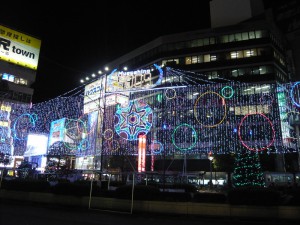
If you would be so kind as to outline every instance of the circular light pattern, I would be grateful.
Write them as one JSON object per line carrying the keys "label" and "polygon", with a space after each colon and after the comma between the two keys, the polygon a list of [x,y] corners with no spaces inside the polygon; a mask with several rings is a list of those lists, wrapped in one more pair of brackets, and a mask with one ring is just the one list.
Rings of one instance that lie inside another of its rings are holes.
{"label": "circular light pattern", "polygon": [[176,107],[176,109],[179,109],[183,107],[185,102],[185,101],[184,97],[178,96],[174,98],[171,98],[167,99],[166,106],[169,107]]}
{"label": "circular light pattern", "polygon": [[150,146],[151,152],[151,153],[155,154],[159,154],[164,150],[163,145],[162,143],[156,140],[153,140]]}
{"label": "circular light pattern", "polygon": [[[194,115],[199,124],[200,124],[204,127],[208,127],[210,128],[215,127],[222,123],[226,117],[226,103],[224,98],[219,94],[218,93],[209,91],[202,94],[196,99],[194,106]],[[224,109],[223,117],[221,114],[219,118],[214,119],[220,115],[215,115],[215,114],[220,113],[220,105],[222,109],[223,107]],[[200,121],[198,114],[205,114],[202,116],[203,120],[204,121]],[[219,101],[214,98],[211,97],[215,95],[222,101]],[[199,105],[201,106],[198,106],[198,102],[199,104],[201,97],[204,101]],[[208,96],[209,97],[205,98],[204,98],[207,94]],[[199,109],[200,113],[197,113]]]}
{"label": "circular light pattern", "polygon": [[[234,91],[232,87],[230,86],[226,86],[221,89],[221,94],[224,98],[228,99],[232,97],[234,95]],[[229,94],[227,94],[228,91],[232,92]]]}
{"label": "circular light pattern", "polygon": [[[191,125],[187,124],[184,123],[176,127],[172,135],[172,142],[174,146],[178,149],[183,150],[189,150],[193,148],[196,145],[197,141],[197,133],[196,131]],[[178,133],[179,137],[176,136]],[[175,143],[178,142],[180,143]]]}
{"label": "circular light pattern", "polygon": [[163,75],[163,71],[161,67],[156,64],[154,64],[155,68],[159,71],[159,78],[156,82],[152,87],[154,87],[161,84],[162,83]]}
{"label": "circular light pattern", "polygon": [[[275,131],[272,123],[269,118],[265,115],[261,113],[255,113],[251,114],[248,114],[244,116],[239,125],[238,132],[239,139],[243,146],[252,151],[262,151],[268,148],[274,143],[275,139]],[[251,137],[255,138],[255,144],[258,145],[257,140],[258,138],[262,138],[262,134],[266,134],[267,136],[267,131],[265,130],[259,132],[255,131],[264,128],[258,118],[255,119],[255,123],[251,122],[247,125],[250,129],[248,134],[248,132],[244,132],[244,134],[241,134],[241,128],[244,122],[248,117],[253,116],[257,116],[255,115],[263,117],[269,124],[271,128],[272,133],[271,135],[272,137],[269,143],[265,143],[265,146],[260,148],[252,147],[249,146],[249,143],[254,141],[248,140],[243,140],[246,138],[250,139]],[[243,135],[244,137],[241,136]]]}
{"label": "circular light pattern", "polygon": [[17,118],[14,123],[13,128],[12,130],[14,134],[14,138],[18,140],[27,140],[27,137],[30,129],[34,127],[35,127],[35,123],[37,116],[34,114],[24,113],[26,114],[23,114],[18,117]]}
{"label": "circular light pattern", "polygon": [[108,129],[104,131],[103,135],[104,139],[109,140],[111,140],[113,137],[113,133],[114,133],[112,129]]}
{"label": "circular light pattern", "polygon": [[86,124],[88,120],[88,116],[89,116],[88,114],[84,114],[80,116],[77,120],[77,128],[79,133],[86,133],[84,134],[88,135],[94,132],[94,127],[95,129],[96,123],[98,121],[94,120],[92,124],[89,128],[88,130],[88,125]]}
{"label": "circular light pattern", "polygon": [[274,100],[273,96],[269,95],[271,94],[263,93],[259,100],[261,105],[267,104],[268,105],[272,105],[274,101]]}
{"label": "circular light pattern", "polygon": [[79,146],[78,150],[80,151],[81,150],[85,151],[85,150],[89,149],[90,145],[89,141],[87,141],[89,140],[85,138],[83,139],[82,140],[79,144]]}
{"label": "circular light pattern", "polygon": [[78,128],[78,122],[83,124],[79,126],[81,126],[81,127],[85,126],[83,122],[83,121],[75,119],[66,119],[65,128],[65,134],[68,138],[72,140],[72,142],[63,142],[66,147],[71,150],[75,150],[80,148],[81,147],[82,137],[81,133]]}
{"label": "circular light pattern", "polygon": [[300,84],[300,82],[296,82],[291,88],[290,92],[290,96],[293,103],[295,105],[298,107],[300,107],[299,101],[299,97],[300,97],[298,92],[297,95],[298,103],[296,100],[294,94],[296,87],[296,86]]}
{"label": "circular light pattern", "polygon": [[165,90],[165,97],[170,100],[170,99],[174,99],[176,96],[176,90],[171,88],[169,88]]}
{"label": "circular light pattern", "polygon": [[128,107],[121,108],[123,107],[118,108],[115,114],[115,130],[118,135],[122,138],[129,140],[138,140],[138,135],[144,135],[148,133],[152,125],[152,118],[153,112],[149,105],[145,103],[141,100],[134,100],[130,101]]}

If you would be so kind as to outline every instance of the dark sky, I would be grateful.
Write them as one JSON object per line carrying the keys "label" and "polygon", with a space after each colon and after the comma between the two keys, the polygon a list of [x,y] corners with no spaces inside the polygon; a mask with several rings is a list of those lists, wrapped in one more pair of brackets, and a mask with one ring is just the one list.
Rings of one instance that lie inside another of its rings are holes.
{"label": "dark sky", "polygon": [[31,87],[35,89],[33,103],[49,100],[80,86],[80,79],[97,71],[104,68],[105,64],[150,41],[162,35],[206,28],[210,28],[209,4],[207,0],[197,1],[188,0],[178,3],[171,1],[144,0],[136,1],[117,1],[107,0],[91,1],[86,0],[79,3],[72,1],[41,1],[33,4],[28,1],[17,2],[11,1],[1,2],[0,24],[4,25],[36,37],[42,40],[36,83]]}

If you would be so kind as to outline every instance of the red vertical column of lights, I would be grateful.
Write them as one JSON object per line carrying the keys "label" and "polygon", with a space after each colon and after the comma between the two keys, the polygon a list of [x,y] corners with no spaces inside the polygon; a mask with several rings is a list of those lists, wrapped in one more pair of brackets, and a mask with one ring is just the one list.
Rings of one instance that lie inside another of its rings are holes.
{"label": "red vertical column of lights", "polygon": [[145,171],[146,157],[146,135],[139,135],[138,142],[138,172],[143,172]]}

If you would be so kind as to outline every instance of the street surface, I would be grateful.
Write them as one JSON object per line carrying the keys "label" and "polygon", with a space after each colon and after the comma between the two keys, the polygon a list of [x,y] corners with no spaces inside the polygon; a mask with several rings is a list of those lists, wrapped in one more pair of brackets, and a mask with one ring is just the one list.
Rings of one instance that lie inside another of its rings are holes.
{"label": "street surface", "polygon": [[299,221],[269,221],[265,220],[261,221],[254,220],[222,218],[203,217],[176,215],[164,215],[132,214],[134,215],[99,211],[100,210],[93,210],[74,208],[69,208],[60,206],[36,204],[17,201],[12,201],[0,199],[0,225],[220,225],[266,225],[281,225],[285,224],[289,225],[298,224]]}

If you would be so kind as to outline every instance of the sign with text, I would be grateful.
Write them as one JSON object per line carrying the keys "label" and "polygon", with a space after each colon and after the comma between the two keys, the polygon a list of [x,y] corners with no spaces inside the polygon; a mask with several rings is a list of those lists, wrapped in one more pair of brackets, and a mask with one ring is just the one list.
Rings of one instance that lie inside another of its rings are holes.
{"label": "sign with text", "polygon": [[105,82],[105,78],[103,77],[98,80],[85,86],[84,99],[84,114],[89,113],[94,111],[99,110],[104,108],[104,100]]}
{"label": "sign with text", "polygon": [[41,44],[41,40],[25,34],[6,27],[1,25],[0,26],[0,60],[2,60],[19,65],[25,67],[35,70],[37,70],[39,55]]}

